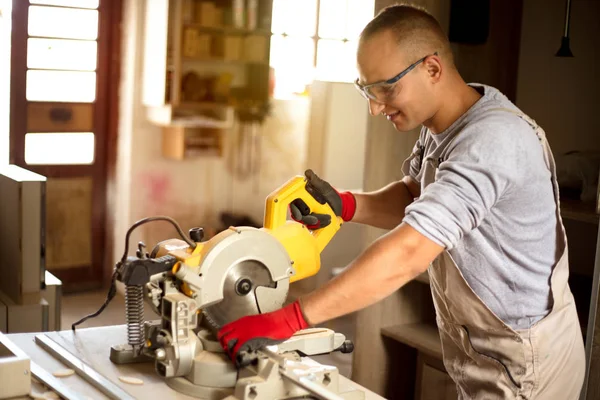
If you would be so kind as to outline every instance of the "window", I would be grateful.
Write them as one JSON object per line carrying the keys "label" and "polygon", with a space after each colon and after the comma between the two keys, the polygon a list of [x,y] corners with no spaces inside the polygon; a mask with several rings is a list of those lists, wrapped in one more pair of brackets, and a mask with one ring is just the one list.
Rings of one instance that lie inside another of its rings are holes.
{"label": "window", "polygon": [[288,98],[296,94],[305,92],[307,86],[314,80],[353,82],[357,76],[355,56],[358,36],[363,28],[374,17],[374,0],[273,0],[273,11],[270,62],[275,71],[275,98]]}
{"label": "window", "polygon": [[[28,103],[28,131],[25,135],[24,146],[24,160],[27,165],[87,165],[95,163],[95,132],[88,132],[93,129],[93,112],[79,113],[82,109],[91,110],[96,99],[97,90],[96,71],[98,63],[99,0],[30,0],[30,5],[28,10],[26,92],[26,99]],[[44,117],[55,103],[66,103],[65,107],[76,115],[69,124],[62,124]],[[43,130],[30,130],[30,125],[35,123],[43,125]],[[73,121],[82,122],[85,127],[75,125]]]}

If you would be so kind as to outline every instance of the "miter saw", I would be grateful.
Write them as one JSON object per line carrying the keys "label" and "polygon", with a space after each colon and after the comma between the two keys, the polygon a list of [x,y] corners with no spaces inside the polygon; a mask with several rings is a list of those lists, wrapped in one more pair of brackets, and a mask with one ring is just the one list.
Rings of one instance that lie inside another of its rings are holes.
{"label": "miter saw", "polygon": [[[290,283],[315,275],[320,270],[320,254],[343,223],[327,203],[320,204],[307,191],[305,178],[297,175],[267,197],[263,227],[230,227],[204,242],[202,228],[192,228],[188,238],[174,220],[168,217],[153,217],[139,221],[127,231],[124,256],[116,265],[112,280],[125,284],[126,312],[128,343],[111,348],[110,359],[117,364],[147,361],[154,361],[156,371],[174,390],[203,399],[245,400],[307,398],[338,399],[362,399],[365,394],[360,391],[340,393],[337,368],[319,364],[304,356],[340,351],[351,353],[353,346],[342,334],[323,328],[304,329],[279,345],[266,347],[254,352],[239,353],[238,367],[229,360],[216,338],[217,331],[225,324],[247,315],[269,312],[281,308],[286,301]],[[140,225],[153,220],[166,220],[174,225],[182,239],[171,239],[158,243],[149,254],[140,243],[135,258],[126,256],[131,231]],[[313,212],[330,215],[332,221],[326,227],[312,231],[296,221],[287,220],[288,205],[295,199],[302,199]],[[162,318],[156,321],[144,321],[143,310],[144,301]],[[115,293],[114,284],[112,291],[98,314]]]}

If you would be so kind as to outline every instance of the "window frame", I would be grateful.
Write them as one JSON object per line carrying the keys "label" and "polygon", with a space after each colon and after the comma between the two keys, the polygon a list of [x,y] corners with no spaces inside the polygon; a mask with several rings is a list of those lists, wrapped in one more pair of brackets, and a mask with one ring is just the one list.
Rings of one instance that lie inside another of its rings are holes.
{"label": "window frame", "polygon": [[[293,37],[309,39],[313,40],[313,54],[312,67],[314,72],[314,76],[313,80],[317,80],[329,82],[334,82],[353,83],[355,80],[341,80],[319,79],[317,78],[318,52],[319,43],[321,40],[336,41],[345,44],[359,39],[351,39],[346,36],[342,38],[332,38],[319,36],[319,26],[321,19],[321,0],[315,0],[316,4],[316,9],[315,30],[314,34],[310,36],[306,35],[301,35],[289,34],[285,32],[279,33],[271,33],[270,40],[272,41],[274,37],[282,37],[285,39],[289,37]],[[373,14],[375,11],[375,1],[373,1]],[[347,6],[351,6],[348,3],[349,0],[345,0]],[[291,95],[298,95],[298,93],[288,93]],[[303,0],[294,0],[298,2]],[[347,14],[346,19],[347,21]]]}

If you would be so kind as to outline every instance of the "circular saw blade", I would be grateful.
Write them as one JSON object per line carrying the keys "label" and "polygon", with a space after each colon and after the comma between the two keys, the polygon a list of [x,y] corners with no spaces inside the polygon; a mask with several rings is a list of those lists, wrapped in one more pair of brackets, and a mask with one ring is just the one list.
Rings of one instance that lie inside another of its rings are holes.
{"label": "circular saw blade", "polygon": [[266,266],[258,261],[254,260],[245,260],[234,265],[229,268],[223,286],[223,300],[204,309],[203,312],[205,318],[213,330],[217,331],[223,326],[244,316],[257,314],[271,310],[261,310],[259,301],[257,295],[257,289],[262,287],[271,288],[272,292],[269,294],[277,296],[281,299],[280,303],[283,304],[287,295],[287,289],[278,291],[276,282],[272,281],[270,272]]}

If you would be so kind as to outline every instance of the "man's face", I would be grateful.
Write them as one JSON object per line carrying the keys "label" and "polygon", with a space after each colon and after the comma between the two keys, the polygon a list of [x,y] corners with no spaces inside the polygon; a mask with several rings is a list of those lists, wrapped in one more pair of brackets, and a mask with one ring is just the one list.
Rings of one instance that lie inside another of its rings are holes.
{"label": "man's face", "polygon": [[[429,83],[427,68],[424,63],[420,63],[412,70],[392,84],[374,88],[372,92],[376,91],[378,100],[368,99],[371,116],[383,113],[394,125],[398,131],[406,132],[416,128],[435,114],[435,103],[433,93],[433,87]],[[357,54],[357,64],[359,75],[359,84],[364,86],[376,82],[388,80],[394,77],[418,60],[406,58],[391,31],[383,31],[360,43]],[[417,57],[424,57],[429,54],[422,54]]]}

